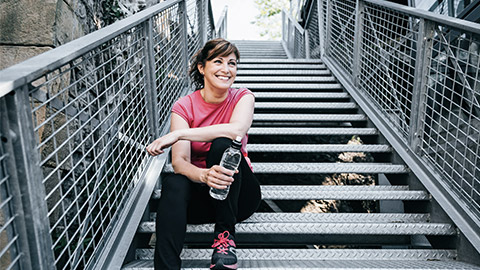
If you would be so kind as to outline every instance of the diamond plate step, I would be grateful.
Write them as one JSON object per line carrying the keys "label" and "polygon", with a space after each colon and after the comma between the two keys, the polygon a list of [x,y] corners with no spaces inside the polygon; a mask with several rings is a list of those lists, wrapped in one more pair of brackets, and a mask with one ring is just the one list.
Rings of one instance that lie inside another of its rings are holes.
{"label": "diamond plate step", "polygon": [[[413,250],[391,249],[249,249],[237,248],[237,255],[239,260],[291,260],[295,261],[310,260],[376,260],[439,260],[454,259],[457,255],[456,250],[443,250],[439,249],[431,250],[425,250],[419,249]],[[181,254],[182,260],[210,260],[212,253],[212,249],[184,249]],[[136,253],[136,259],[149,260],[153,259],[153,249],[139,249]]]}
{"label": "diamond plate step", "polygon": [[[406,260],[399,258],[400,259],[370,261],[366,260],[302,260],[240,260],[237,266],[241,269],[259,269],[267,270],[304,269],[327,270],[385,270],[389,269],[406,270],[458,270],[479,270],[480,267],[465,263],[452,260],[439,261],[425,260]],[[210,260],[187,260],[182,263],[182,269],[195,270],[203,270],[208,268],[210,264]],[[123,267],[124,270],[153,270],[153,260],[138,260]]]}
{"label": "diamond plate step", "polygon": [[[418,260],[407,260],[400,259],[396,260],[383,260],[373,261],[361,260],[357,261],[353,260],[328,260],[324,261],[312,260],[240,260],[238,264],[239,268],[244,269],[272,270],[299,269],[332,270],[385,270],[389,269],[406,270],[432,270],[436,269],[447,270],[479,270],[480,267],[452,260],[442,261]],[[153,261],[149,260],[138,260],[123,267],[124,270],[153,270]],[[195,261],[187,260],[182,263],[182,269],[195,270],[203,270],[208,268],[210,264],[210,260]]]}
{"label": "diamond plate step", "polygon": [[[309,234],[360,235],[456,235],[456,230],[453,225],[444,223],[304,223],[300,222],[290,223],[269,223],[238,223],[235,228],[236,234]],[[214,230],[214,224],[203,224],[199,225],[187,225],[187,233],[212,233]],[[142,222],[138,228],[138,233],[155,233],[155,222]]]}
{"label": "diamond plate step", "polygon": [[[398,174],[407,173],[408,169],[403,165],[395,165],[387,163],[298,163],[260,163],[252,163],[253,171],[256,173],[285,174],[322,174],[345,173],[352,173],[375,174],[381,173],[388,174]],[[164,168],[163,172],[168,173],[173,173],[173,169],[171,164],[166,164]]]}
{"label": "diamond plate step", "polygon": [[240,62],[238,65],[238,69],[240,70],[251,69],[266,69],[270,70],[289,69],[306,70],[310,69],[313,70],[317,70],[326,69],[326,65],[319,63],[310,64],[304,63],[306,64],[284,63],[275,64],[261,63],[262,62],[249,64]]}
{"label": "diamond plate step", "polygon": [[[312,186],[310,185],[298,186],[261,185],[261,190],[262,200],[308,200],[312,199],[327,200],[430,200],[430,195],[423,191],[409,190],[408,186]],[[160,198],[161,190],[158,189],[153,192],[152,198],[156,199]]]}
{"label": "diamond plate step", "polygon": [[271,127],[267,128],[261,127],[251,127],[248,132],[249,135],[377,135],[378,133],[377,129],[373,128],[283,128]]}
{"label": "diamond plate step", "polygon": [[324,82],[336,82],[336,80],[333,76],[311,77],[280,76],[274,77],[265,77],[263,76],[259,77],[255,77],[251,76],[253,77],[237,77],[235,81],[237,83],[248,83],[250,82],[269,83],[269,84],[276,83],[292,82],[299,83],[303,83]]}
{"label": "diamond plate step", "polygon": [[358,108],[356,104],[352,102],[309,102],[311,103],[303,102],[255,102],[255,108],[258,109],[324,109],[337,110],[354,109]]}
{"label": "diamond plate step", "polygon": [[244,64],[248,64],[261,63],[263,64],[268,63],[277,65],[278,64],[287,64],[296,65],[315,64],[313,65],[323,64],[323,61],[314,59],[271,59],[251,58],[252,59],[245,58],[241,58],[239,65]]}
{"label": "diamond plate step", "polygon": [[337,83],[333,83],[311,84],[302,84],[286,83],[280,84],[272,83],[268,84],[246,83],[234,83],[232,87],[239,88],[257,89],[272,90],[321,90],[325,89],[332,90],[341,90],[343,89],[341,85]]}
{"label": "diamond plate step", "polygon": [[305,92],[255,92],[254,94],[256,98],[260,98],[285,99],[293,99],[297,98],[306,99],[343,99],[351,97],[347,93],[343,92],[337,93],[336,92],[330,93]]}
{"label": "diamond plate step", "polygon": [[256,152],[391,152],[392,148],[388,145],[362,145],[348,144],[344,145],[334,144],[247,144],[247,151],[251,153]]}
{"label": "diamond plate step", "polygon": [[[243,222],[244,223],[278,222],[291,223],[301,222],[304,223],[344,223],[348,222],[353,223],[353,222],[366,223],[413,223],[428,222],[430,218],[430,214],[415,214],[393,213],[254,213],[253,215]],[[154,212],[150,214],[150,220],[153,221],[156,219],[156,213]]]}
{"label": "diamond plate step", "polygon": [[254,114],[253,119],[255,121],[327,121],[331,122],[332,121],[339,122],[362,121],[366,121],[367,117],[362,114]]}
{"label": "diamond plate step", "polygon": [[263,75],[261,76],[277,76],[281,75],[298,76],[326,76],[331,75],[330,71],[325,69],[323,70],[290,70],[286,69],[282,70],[249,70],[239,69],[237,72],[237,79],[242,77],[243,76],[248,76],[252,75],[257,76]]}

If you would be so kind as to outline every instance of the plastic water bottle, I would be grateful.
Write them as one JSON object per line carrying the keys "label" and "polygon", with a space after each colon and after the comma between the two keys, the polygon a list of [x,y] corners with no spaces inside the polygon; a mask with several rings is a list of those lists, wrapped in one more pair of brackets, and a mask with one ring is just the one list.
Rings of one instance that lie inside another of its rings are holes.
{"label": "plastic water bottle", "polygon": [[[223,154],[220,164],[223,167],[229,170],[235,171],[238,167],[240,163],[242,154],[240,150],[242,145],[241,142],[242,137],[239,136],[238,135],[229,148],[227,148]],[[218,200],[225,200],[229,192],[230,185],[225,189],[219,189],[211,188],[209,194],[214,198]]]}

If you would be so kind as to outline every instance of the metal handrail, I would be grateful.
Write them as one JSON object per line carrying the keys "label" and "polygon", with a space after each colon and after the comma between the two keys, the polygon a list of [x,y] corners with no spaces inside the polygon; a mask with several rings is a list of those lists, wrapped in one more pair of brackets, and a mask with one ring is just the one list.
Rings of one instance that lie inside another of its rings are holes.
{"label": "metal handrail", "polygon": [[[170,108],[179,97],[191,91],[187,72],[189,59],[207,39],[226,34],[225,21],[219,21],[220,26],[214,27],[208,0],[168,0],[90,34],[6,69],[0,71],[0,138],[0,191],[10,196],[1,198],[0,206],[7,203],[12,212],[4,212],[8,225],[0,229],[0,233],[9,237],[9,247],[0,246],[2,263],[4,254],[11,255],[10,267],[28,269],[120,269],[136,231],[137,226],[144,216],[151,195],[156,185],[167,154],[151,159],[143,148],[155,138],[168,132]],[[6,182],[10,188],[3,190]]]}
{"label": "metal handrail", "polygon": [[479,92],[472,85],[480,85],[478,58],[480,54],[476,48],[480,47],[477,37],[480,33],[480,25],[475,23],[416,9],[385,1],[369,0],[348,1],[340,0],[318,0],[312,7],[318,19],[318,24],[307,22],[305,27],[314,38],[308,41],[311,51],[322,52],[313,56],[322,59],[377,127],[474,247],[480,252],[480,174],[478,138],[479,128],[475,123],[480,121]]}

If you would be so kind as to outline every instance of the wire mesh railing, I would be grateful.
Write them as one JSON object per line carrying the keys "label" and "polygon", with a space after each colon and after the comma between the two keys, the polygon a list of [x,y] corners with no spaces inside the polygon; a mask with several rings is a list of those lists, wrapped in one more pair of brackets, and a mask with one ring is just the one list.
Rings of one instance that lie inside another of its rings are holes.
{"label": "wire mesh railing", "polygon": [[305,32],[303,28],[291,17],[291,15],[284,10],[282,10],[282,40],[286,46],[289,55],[293,58],[303,58],[307,57],[306,53],[305,42]]}
{"label": "wire mesh railing", "polygon": [[[312,58],[322,58],[337,76],[342,78],[358,96],[364,100],[366,105],[381,118],[390,133],[399,140],[399,146],[407,149],[406,157],[419,163],[428,176],[419,180],[435,188],[441,187],[438,199],[450,212],[451,216],[457,217],[456,223],[474,245],[480,250],[480,51],[480,26],[473,23],[410,8],[391,3],[372,0],[324,0],[315,2],[311,14],[318,14],[318,20],[308,19],[305,28],[310,34],[309,44]],[[313,38],[318,32],[319,39]]]}
{"label": "wire mesh railing", "polygon": [[[171,106],[182,95],[190,91],[187,72],[188,60],[206,40],[201,39],[208,28],[215,29],[206,38],[210,38],[217,32],[206,10],[207,1],[172,0],[164,2],[80,39],[0,72],[0,101],[2,105],[0,137],[0,222],[0,268],[7,269],[23,265],[25,269],[87,269],[97,262],[100,253],[120,222],[119,217],[127,207],[126,203],[140,187],[152,160],[144,150],[146,145],[165,130]],[[30,190],[18,190],[23,184],[18,179],[39,190],[35,194]],[[34,214],[30,222],[22,218],[24,212]],[[21,205],[20,197],[26,197],[28,202]]]}

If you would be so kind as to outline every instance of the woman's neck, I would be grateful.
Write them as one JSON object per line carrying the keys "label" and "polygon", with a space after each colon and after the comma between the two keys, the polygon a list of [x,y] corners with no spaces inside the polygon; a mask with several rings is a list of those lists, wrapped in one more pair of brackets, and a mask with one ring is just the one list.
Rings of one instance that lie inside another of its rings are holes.
{"label": "woman's neck", "polygon": [[222,102],[227,98],[228,94],[228,90],[218,91],[211,90],[211,89],[204,88],[200,90],[200,92],[202,97],[205,102],[213,104],[218,104]]}

